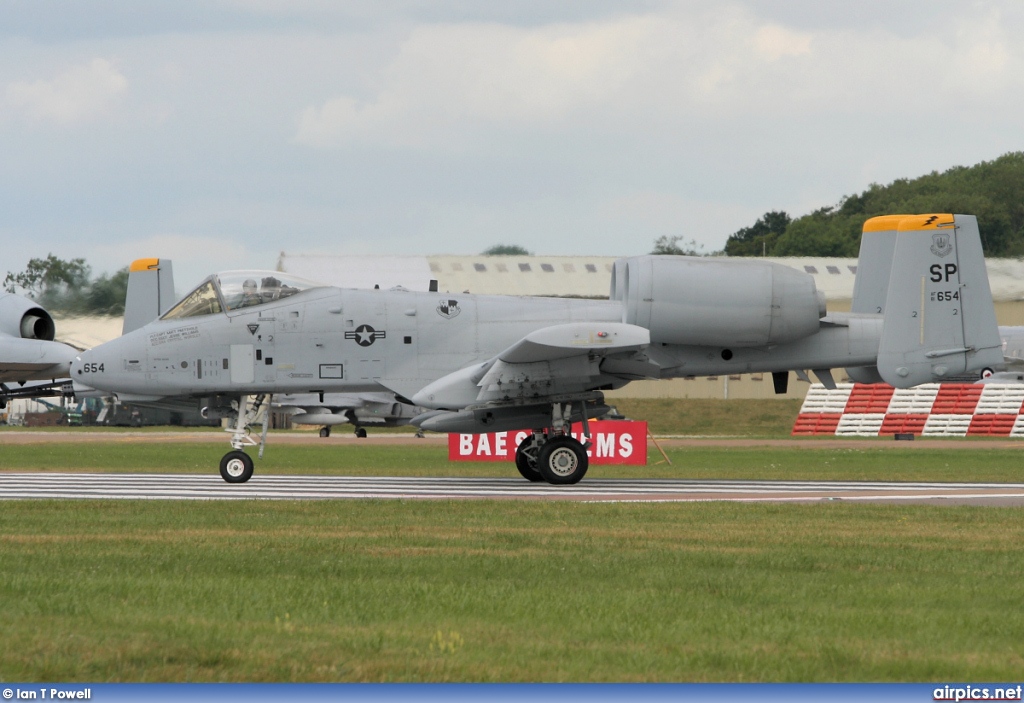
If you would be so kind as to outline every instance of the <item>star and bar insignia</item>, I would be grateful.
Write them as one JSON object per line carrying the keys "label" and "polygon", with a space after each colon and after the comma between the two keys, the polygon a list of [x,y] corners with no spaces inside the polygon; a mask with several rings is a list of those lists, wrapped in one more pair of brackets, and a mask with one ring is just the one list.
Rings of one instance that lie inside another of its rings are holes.
{"label": "star and bar insignia", "polygon": [[365,347],[372,345],[378,339],[386,338],[386,331],[380,330],[375,330],[372,326],[363,324],[359,326],[353,331],[345,332],[345,340],[355,340],[358,345]]}

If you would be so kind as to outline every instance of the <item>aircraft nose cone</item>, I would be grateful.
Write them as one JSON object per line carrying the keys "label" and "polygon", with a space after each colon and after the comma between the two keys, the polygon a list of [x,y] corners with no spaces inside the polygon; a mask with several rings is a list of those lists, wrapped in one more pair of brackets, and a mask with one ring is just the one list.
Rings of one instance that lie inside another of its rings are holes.
{"label": "aircraft nose cone", "polygon": [[105,357],[109,354],[98,354],[91,350],[79,354],[71,363],[70,372],[71,379],[94,387],[102,387],[104,379],[110,374],[106,373],[113,368]]}
{"label": "aircraft nose cone", "polygon": [[79,378],[83,375],[85,359],[88,358],[87,352],[79,355],[72,361],[70,368],[70,374],[73,379]]}

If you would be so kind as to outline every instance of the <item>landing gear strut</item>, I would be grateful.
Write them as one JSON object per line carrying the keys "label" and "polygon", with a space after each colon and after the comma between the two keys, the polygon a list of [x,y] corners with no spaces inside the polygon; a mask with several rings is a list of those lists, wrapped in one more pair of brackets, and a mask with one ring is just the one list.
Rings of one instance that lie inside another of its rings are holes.
{"label": "landing gear strut", "polygon": [[[585,444],[572,437],[570,433],[571,404],[555,403],[552,408],[552,427],[547,429],[537,429],[520,444],[516,451],[516,467],[522,476],[532,482],[544,481],[556,485],[570,485],[579,482],[587,472],[589,465],[587,453],[589,441]],[[585,405],[583,409],[583,425],[585,437],[590,438]]]}
{"label": "landing gear strut", "polygon": [[[250,406],[249,396],[241,396],[238,401],[231,401],[232,415],[235,420],[234,427],[225,428],[227,432],[231,432],[231,443],[233,450],[224,455],[220,463],[220,474],[227,483],[244,483],[250,479],[254,470],[253,459],[242,450],[248,446],[259,446],[258,457],[262,459],[269,423],[270,415],[269,411],[272,394],[258,394]],[[255,423],[265,402],[266,406],[263,416],[262,431],[258,441],[250,436],[251,426]]]}

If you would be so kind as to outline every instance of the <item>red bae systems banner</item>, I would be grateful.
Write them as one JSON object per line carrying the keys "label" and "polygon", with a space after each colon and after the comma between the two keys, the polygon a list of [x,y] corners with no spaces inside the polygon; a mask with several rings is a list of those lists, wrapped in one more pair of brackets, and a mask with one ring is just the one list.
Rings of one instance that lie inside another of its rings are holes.
{"label": "red bae systems banner", "polygon": [[[591,444],[588,455],[592,464],[614,464],[647,465],[647,423],[643,421],[590,421]],[[530,433],[525,431],[479,434],[465,434],[449,433],[449,461],[513,461],[517,445]],[[578,423],[572,425],[572,436],[583,441],[582,425]]]}

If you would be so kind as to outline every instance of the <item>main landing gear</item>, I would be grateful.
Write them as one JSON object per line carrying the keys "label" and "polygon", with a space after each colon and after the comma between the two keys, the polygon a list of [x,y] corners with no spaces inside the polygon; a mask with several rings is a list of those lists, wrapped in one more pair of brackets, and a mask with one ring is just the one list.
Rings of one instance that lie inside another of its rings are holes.
{"label": "main landing gear", "polygon": [[[525,438],[516,450],[515,461],[517,469],[523,477],[532,482],[544,481],[557,485],[568,485],[578,483],[587,472],[589,464],[587,453],[589,441],[585,444],[572,437],[570,433],[571,404],[554,404],[552,411],[552,427],[545,429],[535,429],[533,434]],[[583,416],[584,437],[590,438],[585,406]]]}
{"label": "main landing gear", "polygon": [[[262,458],[269,424],[270,414],[269,410],[272,396],[268,394],[258,394],[250,406],[249,396],[241,396],[239,400],[231,402],[232,411],[230,416],[235,420],[234,427],[225,428],[227,432],[232,432],[231,443],[233,450],[224,455],[220,463],[220,474],[227,483],[243,483],[251,479],[254,469],[253,459],[242,448],[249,446],[259,446],[258,457]],[[262,425],[262,431],[258,441],[250,436],[251,428],[266,404]]]}
{"label": "main landing gear", "polygon": [[[324,426],[319,431],[319,436],[322,438],[328,438],[331,434],[331,426]],[[364,438],[368,435],[364,428],[357,426],[354,430],[355,437],[360,438]]]}

